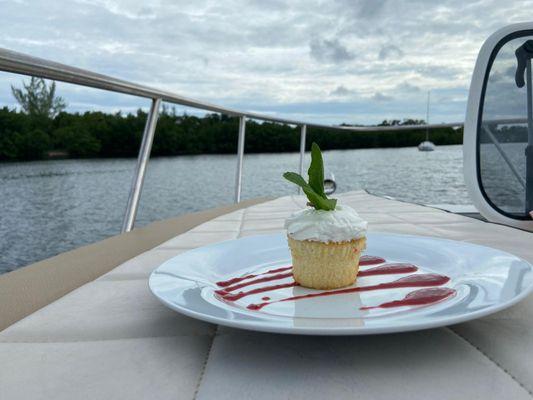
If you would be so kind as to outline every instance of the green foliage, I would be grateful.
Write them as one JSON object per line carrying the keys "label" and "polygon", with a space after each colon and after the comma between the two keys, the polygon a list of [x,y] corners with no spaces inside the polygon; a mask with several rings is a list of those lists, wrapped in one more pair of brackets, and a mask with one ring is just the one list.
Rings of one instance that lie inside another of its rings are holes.
{"label": "green foliage", "polygon": [[95,157],[99,155],[101,144],[86,128],[82,126],[76,127],[63,127],[56,130],[53,134],[55,148],[67,151],[70,156],[80,158]]}
{"label": "green foliage", "polygon": [[[0,160],[28,159],[32,153],[37,158],[43,157],[42,151],[32,152],[27,146],[35,146],[27,141],[22,140],[20,136],[39,130],[46,135],[39,147],[45,146],[44,157],[48,151],[63,150],[69,152],[71,157],[137,157],[146,119],[146,113],[140,110],[134,114],[108,114],[100,112],[71,113],[61,112],[52,119],[48,118],[38,119],[27,114],[5,107],[0,109]],[[239,119],[223,115],[209,114],[201,118],[187,115],[176,115],[175,111],[166,109],[159,118],[152,148],[152,156],[170,156],[186,154],[236,154]],[[393,132],[370,132],[350,133],[318,128],[308,128],[308,143],[317,142],[323,150],[384,147],[416,146],[425,139],[425,130]],[[246,128],[245,153],[269,152],[295,152],[299,150],[300,128],[279,124],[248,121]],[[455,131],[449,128],[430,129],[430,140],[438,145],[462,143],[462,131]]]}
{"label": "green foliage", "polygon": [[11,160],[17,159],[18,155],[17,147],[14,142],[14,136],[16,135],[11,132],[3,132],[0,136],[0,161]]}
{"label": "green foliage", "polygon": [[60,112],[66,108],[66,103],[63,98],[56,96],[56,83],[52,82],[49,86],[46,84],[45,80],[41,78],[31,77],[29,84],[24,82],[22,89],[11,86],[12,94],[19,103],[23,111],[30,116],[38,118],[53,118]]}
{"label": "green foliage", "polygon": [[13,137],[13,144],[16,151],[16,158],[23,160],[34,160],[44,158],[45,153],[50,146],[50,139],[48,135],[41,130],[31,130],[31,131],[20,133],[16,133]]}
{"label": "green foliage", "polygon": [[309,181],[308,184],[301,175],[293,172],[284,172],[283,177],[289,181],[301,187],[308,199],[311,206],[318,210],[323,210],[330,211],[335,209],[337,201],[336,199],[328,199],[324,191],[324,170],[322,154],[318,145],[313,142],[311,148],[311,154],[312,160],[308,171]]}

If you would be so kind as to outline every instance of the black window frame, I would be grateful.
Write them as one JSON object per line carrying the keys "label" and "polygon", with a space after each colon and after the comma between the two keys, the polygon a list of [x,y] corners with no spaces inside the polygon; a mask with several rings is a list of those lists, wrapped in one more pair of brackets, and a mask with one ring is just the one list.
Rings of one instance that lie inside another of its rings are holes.
{"label": "black window frame", "polygon": [[480,191],[485,201],[497,212],[509,218],[524,221],[528,221],[533,218],[524,210],[524,215],[516,215],[503,210],[492,201],[487,194],[482,183],[480,163],[480,141],[482,125],[483,111],[486,91],[489,75],[496,57],[504,45],[510,41],[522,37],[529,36],[533,37],[533,29],[528,29],[526,30],[516,31],[501,38],[492,50],[489,58],[483,79],[483,83],[478,108],[478,112],[476,132],[476,169],[477,183]]}

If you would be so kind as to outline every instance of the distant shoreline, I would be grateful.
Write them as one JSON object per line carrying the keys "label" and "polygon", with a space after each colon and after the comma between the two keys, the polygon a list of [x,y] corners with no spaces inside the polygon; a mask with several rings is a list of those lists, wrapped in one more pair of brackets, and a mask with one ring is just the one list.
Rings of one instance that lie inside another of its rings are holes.
{"label": "distant shoreline", "polygon": [[[100,112],[70,113],[62,112],[54,118],[37,118],[6,107],[0,109],[0,161],[25,161],[50,159],[133,158],[137,157],[147,115],[139,109],[136,114],[108,114]],[[237,153],[238,129],[239,123],[238,118],[215,114],[208,114],[201,118],[193,116],[163,112],[159,117],[151,153],[152,157],[212,154],[233,154]],[[340,132],[332,129],[308,127],[306,142],[308,151],[312,142],[317,142],[323,150],[408,147],[416,146],[425,139],[426,131],[422,129],[396,131]],[[300,128],[269,122],[259,123],[252,120],[246,124],[245,153],[283,153],[300,151]],[[436,128],[429,130],[429,139],[437,145],[462,144],[462,129]],[[384,121],[382,126],[424,123],[416,120]]]}
{"label": "distant shoreline", "polygon": [[[4,160],[0,161],[0,165],[4,164],[19,163],[25,163],[55,161],[75,160],[84,161],[95,161],[102,160],[102,161],[115,159],[118,160],[133,160],[137,159],[137,155],[133,156],[113,157],[114,156],[106,157],[67,157],[69,156],[61,157],[44,158],[33,160]],[[235,156],[237,153],[204,153],[202,154],[187,154],[165,155],[151,155],[150,159],[185,157],[218,156]],[[326,153],[332,151],[372,150],[381,150],[402,149],[410,147],[416,149],[418,146],[397,146],[393,147],[379,147],[357,148],[331,149],[323,151]],[[290,150],[292,151],[260,152],[245,152],[244,156],[251,155],[263,155],[286,154],[290,153],[298,155],[299,151]],[[450,146],[461,146],[464,144],[460,143],[458,144],[448,144],[440,145],[437,147]],[[306,148],[307,154],[309,152]]]}

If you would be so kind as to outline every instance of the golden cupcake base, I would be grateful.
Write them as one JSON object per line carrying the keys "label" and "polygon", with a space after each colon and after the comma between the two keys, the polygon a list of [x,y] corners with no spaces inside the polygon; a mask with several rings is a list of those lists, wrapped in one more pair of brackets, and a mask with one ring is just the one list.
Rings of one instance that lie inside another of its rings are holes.
{"label": "golden cupcake base", "polygon": [[294,280],[302,286],[315,289],[334,289],[349,286],[355,282],[359,268],[359,259],[366,246],[366,238],[355,239],[348,242],[332,243],[327,243],[305,240],[301,241],[288,237],[288,242],[292,257],[293,265],[293,272]]}

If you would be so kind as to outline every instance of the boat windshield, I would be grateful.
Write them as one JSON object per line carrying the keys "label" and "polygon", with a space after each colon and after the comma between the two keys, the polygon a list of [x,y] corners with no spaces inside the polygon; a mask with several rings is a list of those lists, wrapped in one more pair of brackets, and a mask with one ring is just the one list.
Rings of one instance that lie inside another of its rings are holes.
{"label": "boat windshield", "polygon": [[[481,187],[488,201],[502,212],[513,218],[528,218],[529,211],[533,210],[532,204],[533,198],[529,198],[526,188],[529,180],[530,191],[533,191],[532,177],[526,176],[527,165],[526,156],[526,148],[528,144],[528,131],[533,130],[531,119],[528,127],[528,108],[531,112],[532,105],[528,98],[531,94],[531,68],[521,69],[519,62],[521,49],[533,36],[524,36],[508,40],[494,53],[488,77],[485,84],[478,138],[478,175]],[[524,78],[523,86],[519,87],[519,74]],[[530,65],[527,55],[522,61],[526,62],[525,66]],[[533,156],[529,163],[533,162]]]}

